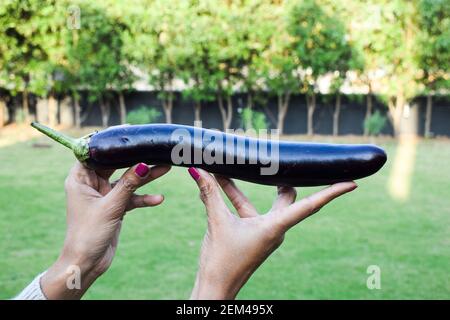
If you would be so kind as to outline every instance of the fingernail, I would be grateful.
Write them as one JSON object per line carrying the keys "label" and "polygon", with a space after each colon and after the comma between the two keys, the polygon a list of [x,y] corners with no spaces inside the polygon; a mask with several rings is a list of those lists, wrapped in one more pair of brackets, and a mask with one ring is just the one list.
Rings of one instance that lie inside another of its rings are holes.
{"label": "fingernail", "polygon": [[143,163],[139,163],[135,169],[135,173],[140,177],[142,178],[146,176],[147,175],[149,171],[149,167],[145,164]]}
{"label": "fingernail", "polygon": [[196,169],[192,167],[191,166],[188,170],[188,171],[192,178],[196,181],[200,178],[200,174],[197,169]]}

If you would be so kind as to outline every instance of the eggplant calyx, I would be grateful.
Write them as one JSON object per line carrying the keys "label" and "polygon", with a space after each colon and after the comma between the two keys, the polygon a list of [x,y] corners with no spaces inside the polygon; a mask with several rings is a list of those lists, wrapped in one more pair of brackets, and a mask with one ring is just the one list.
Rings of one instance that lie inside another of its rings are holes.
{"label": "eggplant calyx", "polygon": [[78,160],[82,162],[89,158],[89,147],[88,143],[89,139],[92,134],[86,136],[78,139],[68,136],[60,132],[54,130],[48,127],[37,122],[32,122],[31,126],[59,143],[72,150]]}

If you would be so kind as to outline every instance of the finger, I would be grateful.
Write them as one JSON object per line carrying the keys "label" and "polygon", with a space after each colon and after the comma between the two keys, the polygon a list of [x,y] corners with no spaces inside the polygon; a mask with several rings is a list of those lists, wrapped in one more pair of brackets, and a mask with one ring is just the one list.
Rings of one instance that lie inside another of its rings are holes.
{"label": "finger", "polygon": [[144,185],[157,179],[169,172],[171,168],[171,166],[165,165],[157,165],[150,167],[150,173],[144,181]]}
{"label": "finger", "polygon": [[[155,180],[169,171],[171,168],[170,166],[158,165],[156,166],[154,166],[150,167],[150,170],[156,171],[158,172],[151,172],[153,173],[149,176],[150,180],[145,183]],[[110,182],[111,189],[112,188],[114,188],[120,180],[121,179],[117,179],[112,182]]]}
{"label": "finger", "polygon": [[217,183],[211,175],[205,171],[200,169],[192,168],[192,167],[187,170],[191,176],[196,182],[199,188],[200,192],[200,197],[206,207],[208,216],[212,217],[216,217],[223,216],[228,213],[228,209],[223,199],[221,194]]}
{"label": "finger", "polygon": [[130,211],[136,208],[152,207],[161,204],[164,200],[164,199],[163,195],[152,195],[146,194],[148,195],[133,195],[130,200],[126,209],[126,211]]}
{"label": "finger", "polygon": [[282,186],[284,187],[278,187],[277,190],[278,191],[278,195],[274,202],[272,206],[271,211],[276,211],[287,207],[293,203],[295,201],[297,194],[295,189],[291,187],[286,187]]}
{"label": "finger", "polygon": [[123,211],[127,206],[134,192],[140,187],[158,178],[166,173],[171,169],[167,166],[155,166],[151,168],[144,163],[140,163],[132,167],[125,172],[111,191],[104,197],[104,201],[118,208]]}
{"label": "finger", "polygon": [[346,193],[354,190],[358,186],[353,182],[345,182],[341,183],[338,183],[328,187],[303,199],[295,203],[288,207],[281,218],[281,222],[286,228],[290,228],[311,215],[319,211],[321,208],[334,199]]}
{"label": "finger", "polygon": [[245,218],[254,217],[258,215],[257,211],[244,194],[238,188],[235,184],[233,180],[219,175],[215,175],[216,180],[224,192],[227,196],[241,218]]}
{"label": "finger", "polygon": [[[139,195],[135,193],[132,194],[129,204],[127,206],[126,211],[130,211],[136,208],[146,207],[150,206],[154,206],[158,205],[163,202],[165,196],[161,195]],[[115,187],[119,181],[120,180],[115,181],[111,183],[111,188]]]}

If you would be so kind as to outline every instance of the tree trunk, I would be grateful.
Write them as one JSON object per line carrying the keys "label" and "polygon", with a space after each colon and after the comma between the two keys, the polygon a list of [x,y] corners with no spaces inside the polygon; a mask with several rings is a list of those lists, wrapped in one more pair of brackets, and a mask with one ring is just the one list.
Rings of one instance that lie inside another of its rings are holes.
{"label": "tree trunk", "polygon": [[217,100],[218,98],[218,104],[221,115],[223,126],[223,130],[225,131],[227,127],[226,122],[226,112],[225,108],[223,104],[223,96],[222,98],[221,94],[218,94]]}
{"label": "tree trunk", "polygon": [[73,94],[74,113],[75,115],[75,127],[77,128],[81,128],[81,108],[80,106],[78,96],[77,98],[76,94]]}
{"label": "tree trunk", "polygon": [[277,118],[275,117],[273,113],[267,106],[267,104],[263,104],[262,107],[267,116],[272,124],[276,126],[277,126],[278,122]]}
{"label": "tree trunk", "polygon": [[30,117],[29,108],[29,98],[28,89],[25,87],[22,94],[22,105],[23,117],[25,118],[21,119],[25,122],[29,122]]}
{"label": "tree trunk", "polygon": [[119,92],[119,110],[120,122],[121,124],[125,124],[126,122],[126,107],[123,91]]}
{"label": "tree trunk", "polygon": [[310,136],[314,135],[314,125],[313,120],[314,113],[316,106],[316,97],[315,92],[312,92],[311,97],[310,95],[309,99],[307,94],[307,135],[311,135]]}
{"label": "tree trunk", "polygon": [[249,93],[251,92],[247,93],[247,107],[251,109],[253,109],[253,97],[251,93]]}
{"label": "tree trunk", "polygon": [[167,125],[172,123],[172,110],[168,103],[166,102],[163,107],[164,108],[164,112]]}
{"label": "tree trunk", "polygon": [[223,131],[227,130],[230,126],[232,117],[232,103],[231,96],[227,96],[227,105],[225,108],[223,98],[221,94],[219,94],[218,97],[218,101],[219,109],[221,113],[223,125]]}
{"label": "tree trunk", "polygon": [[289,105],[290,93],[286,93],[283,99],[283,94],[279,94],[278,97],[278,112],[277,129],[279,130],[279,134],[283,134],[284,130],[284,122],[288,109]]}
{"label": "tree trunk", "polygon": [[197,122],[201,121],[201,102],[197,101],[196,101],[194,106],[195,120]]}
{"label": "tree trunk", "polygon": [[110,113],[110,104],[108,100],[106,100],[102,97],[101,96],[100,101],[101,114],[102,122],[102,126],[107,128],[109,119]]}
{"label": "tree trunk", "polygon": [[163,107],[165,115],[166,123],[171,124],[172,122],[172,117],[173,101],[173,97],[172,93],[169,93],[166,99],[164,99],[163,103]]}
{"label": "tree trunk", "polygon": [[232,100],[231,96],[227,96],[227,112],[226,125],[226,129],[228,129],[230,127],[232,118],[233,108],[232,104]]}
{"label": "tree trunk", "polygon": [[[366,108],[365,121],[367,121],[370,117],[372,115],[373,109],[373,99],[372,94],[370,89],[367,96],[366,104]],[[368,131],[365,125],[364,127],[364,136],[368,136]]]}
{"label": "tree trunk", "polygon": [[427,97],[426,109],[425,122],[425,128],[424,133],[425,137],[431,137],[432,132],[431,131],[432,110],[432,98],[431,94],[428,94]]}
{"label": "tree trunk", "polygon": [[338,136],[339,132],[339,121],[341,106],[341,96],[339,92],[338,92],[336,97],[336,101],[335,108],[333,115],[333,136]]}
{"label": "tree trunk", "polygon": [[397,138],[401,133],[401,119],[406,101],[401,93],[398,93],[395,98],[393,98],[389,99],[388,103],[389,113],[389,120],[390,120],[394,130],[394,134]]}
{"label": "tree trunk", "polygon": [[58,108],[57,101],[53,93],[50,93],[50,94],[47,101],[48,105],[48,122],[51,127],[53,127],[57,125],[57,118]]}
{"label": "tree trunk", "polygon": [[0,98],[0,127],[1,129],[4,125],[6,121],[6,114],[5,116],[6,110],[6,103],[3,98]]}

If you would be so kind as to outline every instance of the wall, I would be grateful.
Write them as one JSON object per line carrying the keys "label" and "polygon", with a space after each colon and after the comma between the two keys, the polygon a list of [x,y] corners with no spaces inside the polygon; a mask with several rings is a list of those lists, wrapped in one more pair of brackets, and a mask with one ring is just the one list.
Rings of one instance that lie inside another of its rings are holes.
{"label": "wall", "polygon": [[[358,135],[363,134],[363,122],[366,110],[365,102],[366,96],[361,95],[357,96],[343,96],[341,109],[339,133],[343,135],[351,134]],[[304,95],[296,95],[291,98],[290,106],[285,121],[285,134],[305,134],[307,121],[306,102]],[[433,107],[431,131],[436,136],[450,136],[450,96],[442,96],[433,98]],[[327,135],[332,134],[332,129],[334,102],[334,96],[320,95],[317,99],[317,106],[314,117],[314,129],[316,134]],[[161,111],[161,117],[157,122],[164,122],[164,114],[156,92],[139,91],[124,94],[128,112],[142,105],[155,107]],[[176,96],[174,103],[173,118],[173,123],[192,125],[194,121],[194,111],[192,102],[184,100],[179,92]],[[209,102],[203,106],[201,115],[204,127],[222,129],[221,116],[216,102]],[[101,115],[97,103],[88,103],[86,91],[82,95],[81,104],[83,112],[88,112],[88,116],[82,124],[84,126],[101,126]],[[413,108],[417,108],[418,133],[423,135],[424,128],[426,97],[419,97],[411,104]],[[234,111],[231,128],[241,127],[239,111],[245,107],[246,99],[245,95],[237,94],[233,97]],[[255,108],[266,113],[271,113],[276,120],[277,112],[276,97],[270,97],[266,96]],[[111,104],[111,114],[109,125],[119,124],[118,101],[117,95],[113,94],[114,98]],[[67,109],[67,98],[64,103],[60,103],[60,120],[64,119],[66,124],[68,120]],[[387,109],[382,102],[374,99],[374,109],[386,113]],[[393,133],[392,127],[389,122],[382,133],[390,135]],[[37,100],[32,96],[30,109],[35,112],[36,108],[32,103]],[[275,128],[275,123],[270,123],[270,128]],[[18,104],[21,99],[14,98]],[[10,116],[12,112],[10,104],[9,109]],[[267,106],[264,110],[261,105]]]}

